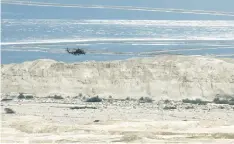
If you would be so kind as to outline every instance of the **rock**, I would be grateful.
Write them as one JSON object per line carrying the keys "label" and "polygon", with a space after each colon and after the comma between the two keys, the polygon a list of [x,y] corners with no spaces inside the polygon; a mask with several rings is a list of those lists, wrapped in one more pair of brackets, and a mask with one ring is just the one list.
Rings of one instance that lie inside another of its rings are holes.
{"label": "rock", "polygon": [[176,100],[184,98],[204,98],[208,100],[213,100],[216,95],[234,95],[234,64],[232,60],[213,58],[215,57],[195,56],[167,55],[159,55],[159,56],[148,58],[135,58],[119,61],[97,62],[82,62],[69,64],[52,60],[44,59],[16,64],[11,64],[3,65],[1,70],[2,80],[2,93],[20,92],[29,93],[33,93],[37,97],[51,95],[55,93],[62,95],[77,96],[78,92],[88,96],[100,95],[104,98],[108,98],[109,95],[112,95],[113,99],[124,99],[128,96],[134,96],[137,100],[141,97],[150,97],[155,100],[159,100],[163,98],[174,99]]}

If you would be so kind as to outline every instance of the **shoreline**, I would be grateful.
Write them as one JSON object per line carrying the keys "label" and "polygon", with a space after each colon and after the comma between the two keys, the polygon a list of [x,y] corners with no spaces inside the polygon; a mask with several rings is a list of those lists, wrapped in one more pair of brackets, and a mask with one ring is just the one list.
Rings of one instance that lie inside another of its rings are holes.
{"label": "shoreline", "polygon": [[[52,59],[56,61],[59,61],[67,63],[83,62],[88,61],[94,61],[101,62],[108,61],[123,60],[127,60],[133,58],[137,58],[154,57],[162,55],[174,55],[195,56],[199,56],[212,57],[220,59],[234,59],[234,54],[219,54],[221,55],[213,54],[209,55],[201,54],[192,54],[174,53],[173,50],[170,54],[170,51],[165,53],[160,51],[150,52],[131,53],[127,52],[123,52],[117,53],[113,52],[107,53],[100,52],[94,53],[96,52],[91,52],[84,56],[74,57],[72,57],[64,52],[61,53],[41,51],[8,51],[2,50],[2,65],[11,64],[16,63],[14,64],[18,64],[29,61],[34,61],[42,59]],[[24,57],[15,58],[15,55],[18,55],[16,54],[25,55],[27,54],[33,56],[28,59],[24,59]],[[185,50],[188,51],[190,50]],[[16,59],[14,60],[11,59]]]}

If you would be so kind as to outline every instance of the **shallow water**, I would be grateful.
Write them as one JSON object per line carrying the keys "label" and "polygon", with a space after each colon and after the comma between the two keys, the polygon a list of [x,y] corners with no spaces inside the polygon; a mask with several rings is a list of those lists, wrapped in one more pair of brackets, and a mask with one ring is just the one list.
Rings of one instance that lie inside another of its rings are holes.
{"label": "shallow water", "polygon": [[[199,0],[191,6],[186,3],[179,4],[171,1],[170,5],[162,2],[149,1],[149,4],[140,2],[134,3],[121,1],[115,2],[103,1],[99,3],[90,1],[76,2],[50,1],[52,2],[32,1],[29,3],[25,1],[18,2],[14,1],[2,1],[2,43],[1,49],[2,53],[2,63],[15,63],[42,58],[48,58],[68,62],[91,60],[107,60],[124,59],[139,56],[150,56],[164,53],[190,55],[215,55],[233,57],[234,53],[234,20],[234,13],[226,3],[226,8],[220,9],[218,2],[212,2],[214,6],[219,6],[216,10],[209,7],[199,8]],[[86,56],[75,57],[65,53],[66,47],[71,48],[79,47],[84,49],[88,52]]]}

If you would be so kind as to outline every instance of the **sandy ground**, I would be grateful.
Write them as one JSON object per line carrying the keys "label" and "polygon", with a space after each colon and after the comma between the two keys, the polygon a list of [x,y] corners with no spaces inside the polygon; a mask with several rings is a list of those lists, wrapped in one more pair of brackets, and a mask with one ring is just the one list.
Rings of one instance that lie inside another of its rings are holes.
{"label": "sandy ground", "polygon": [[[99,103],[88,103],[79,98],[67,98],[60,100],[56,100],[49,98],[38,98],[30,100],[20,100],[16,98],[10,101],[1,102],[2,116],[1,143],[44,143],[130,143],[204,143],[234,143],[234,106],[230,105],[224,105],[209,103],[206,105],[186,104],[179,101],[155,101],[152,103],[142,103],[137,100],[115,100],[113,99],[105,100]],[[3,108],[12,108],[16,113],[14,114],[6,114]],[[89,108],[83,109],[70,109],[75,106],[86,106]],[[177,109],[164,109],[169,106],[173,106]]]}

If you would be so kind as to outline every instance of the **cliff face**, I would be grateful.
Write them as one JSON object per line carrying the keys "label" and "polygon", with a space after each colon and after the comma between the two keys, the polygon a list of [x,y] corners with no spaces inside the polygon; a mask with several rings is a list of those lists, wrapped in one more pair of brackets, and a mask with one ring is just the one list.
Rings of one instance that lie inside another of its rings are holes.
{"label": "cliff face", "polygon": [[2,94],[8,94],[14,92],[18,92],[31,93],[37,96],[46,96],[54,94],[60,94],[66,96],[76,96],[80,93],[92,96],[99,95],[102,97],[107,97],[110,95],[114,98],[124,98],[129,97],[138,98],[142,96],[152,97],[154,99],[163,99],[168,98],[172,99],[195,98],[213,99],[216,95],[225,96],[234,95],[234,64],[233,60],[223,60],[211,57],[191,56],[181,56],[163,55],[152,58],[138,58],[121,61],[99,62],[85,62],[69,64],[50,60],[38,60],[30,62],[26,62],[19,64],[14,64],[2,65],[1,75],[2,77]]}

